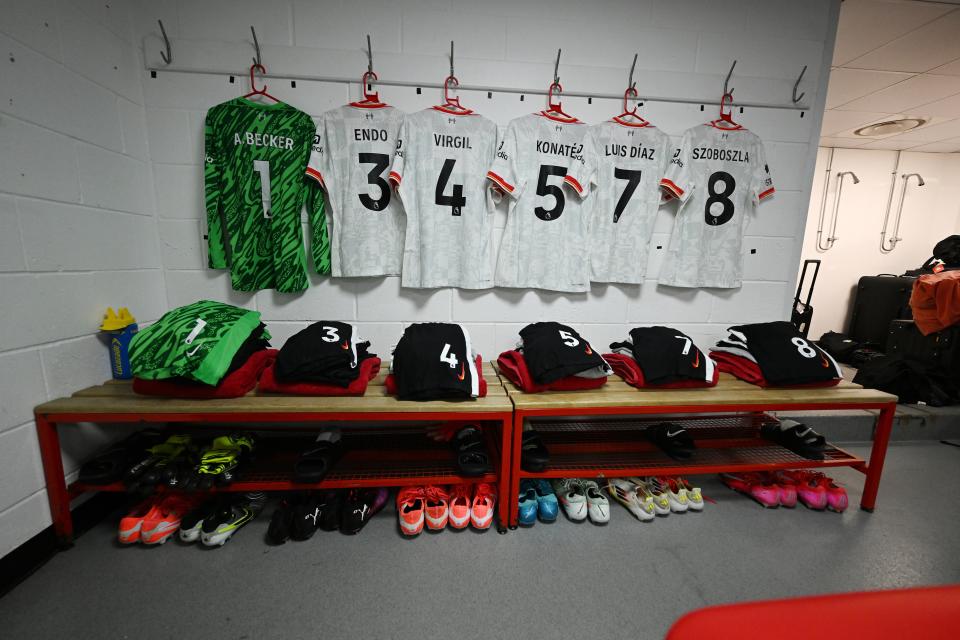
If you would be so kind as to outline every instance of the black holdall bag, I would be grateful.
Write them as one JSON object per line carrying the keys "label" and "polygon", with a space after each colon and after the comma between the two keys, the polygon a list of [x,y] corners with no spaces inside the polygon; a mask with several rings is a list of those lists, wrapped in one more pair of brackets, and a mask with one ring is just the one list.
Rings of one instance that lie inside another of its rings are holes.
{"label": "black holdall bag", "polygon": [[895,320],[890,323],[887,351],[888,354],[919,362],[928,367],[936,368],[960,381],[960,324],[925,336],[919,330],[913,321]]}

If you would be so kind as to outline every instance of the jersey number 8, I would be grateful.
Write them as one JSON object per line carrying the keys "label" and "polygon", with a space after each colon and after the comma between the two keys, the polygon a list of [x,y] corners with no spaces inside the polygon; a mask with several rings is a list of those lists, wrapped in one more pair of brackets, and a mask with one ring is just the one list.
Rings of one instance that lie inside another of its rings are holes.
{"label": "jersey number 8", "polygon": [[[730,198],[736,186],[735,179],[728,173],[721,170],[710,175],[708,182],[708,196],[705,206],[704,216],[707,224],[713,226],[718,226],[728,222],[733,218],[735,207]],[[718,182],[723,182],[723,190],[718,192],[716,188]]]}
{"label": "jersey number 8", "polygon": [[791,343],[797,348],[798,353],[805,358],[814,358],[817,354],[816,350],[805,340],[799,337],[795,337],[791,339]]}

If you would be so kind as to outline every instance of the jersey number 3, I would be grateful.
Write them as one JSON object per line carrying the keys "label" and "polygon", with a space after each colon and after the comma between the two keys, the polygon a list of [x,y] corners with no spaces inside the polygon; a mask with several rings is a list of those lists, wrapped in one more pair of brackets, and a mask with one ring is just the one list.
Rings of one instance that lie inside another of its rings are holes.
{"label": "jersey number 3", "polygon": [[446,188],[456,161],[455,159],[445,159],[436,185],[435,194],[435,204],[439,206],[447,206],[451,207],[451,215],[456,216],[461,216],[462,210],[466,203],[466,199],[463,195],[463,184],[452,184],[452,196],[445,195]]}
{"label": "jersey number 3", "polygon": [[[730,199],[736,185],[734,178],[727,172],[719,171],[710,175],[708,182],[708,196],[705,206],[704,214],[706,224],[713,226],[718,226],[729,222],[733,216],[735,208],[733,203]],[[716,188],[717,182],[723,182],[723,190],[718,192]]]}
{"label": "jersey number 3", "polygon": [[382,211],[389,205],[391,196],[389,185],[383,177],[383,173],[389,165],[391,159],[385,154],[360,152],[359,157],[360,164],[374,164],[373,168],[367,173],[367,180],[368,184],[377,186],[380,190],[380,198],[374,199],[367,193],[358,194],[360,201],[367,210]]}

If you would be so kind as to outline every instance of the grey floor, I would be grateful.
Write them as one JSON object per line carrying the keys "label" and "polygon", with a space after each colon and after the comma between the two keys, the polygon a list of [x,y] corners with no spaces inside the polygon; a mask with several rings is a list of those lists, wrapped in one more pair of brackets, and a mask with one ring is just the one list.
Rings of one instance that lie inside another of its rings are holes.
{"label": "grey floor", "polygon": [[[459,638],[659,638],[682,613],[710,604],[807,594],[960,582],[960,449],[929,441],[895,444],[890,448],[876,512],[870,515],[854,508],[842,515],[797,509],[766,511],[709,478],[700,478],[707,494],[717,501],[700,514],[672,515],[647,525],[635,521],[617,504],[607,527],[561,521],[506,534],[445,531],[408,540],[399,536],[392,511],[382,512],[356,537],[320,532],[310,541],[269,548],[262,541],[269,513],[246,528],[222,549],[208,550],[171,543],[159,548],[114,547],[115,522],[103,522],[0,601],[0,634],[5,638],[217,638]],[[832,474],[848,486],[852,503],[858,503],[863,476],[843,468]],[[866,456],[865,447],[849,447]]]}

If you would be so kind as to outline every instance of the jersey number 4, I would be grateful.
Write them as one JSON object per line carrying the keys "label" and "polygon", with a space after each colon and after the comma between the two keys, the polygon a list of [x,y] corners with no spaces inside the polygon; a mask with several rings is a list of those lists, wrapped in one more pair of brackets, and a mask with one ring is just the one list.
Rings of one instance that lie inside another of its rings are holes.
{"label": "jersey number 4", "polygon": [[452,184],[452,196],[445,195],[446,188],[456,161],[455,159],[445,159],[436,185],[435,194],[435,204],[439,206],[447,206],[451,207],[451,215],[456,216],[461,216],[462,210],[466,203],[466,199],[463,195],[463,184]]}
{"label": "jersey number 4", "polygon": [[549,177],[556,176],[562,180],[567,175],[567,168],[553,165],[541,165],[540,168],[536,190],[537,196],[553,196],[555,200],[554,208],[548,209],[541,206],[537,206],[534,211],[536,216],[540,219],[546,221],[554,220],[558,218],[562,215],[565,204],[565,196],[563,191],[559,185],[549,184],[547,181]]}
{"label": "jersey number 4", "polygon": [[374,199],[367,193],[358,194],[360,201],[366,209],[373,211],[382,211],[389,205],[391,196],[389,186],[383,175],[390,163],[390,157],[386,154],[362,152],[358,154],[359,163],[374,165],[367,175],[368,184],[377,186],[380,190],[380,198]]}
{"label": "jersey number 4", "polygon": [[[713,226],[718,226],[729,222],[734,214],[735,207],[730,198],[736,186],[734,178],[727,172],[719,171],[710,175],[708,182],[708,196],[705,206],[704,214],[706,224]],[[716,188],[717,182],[723,182],[723,190],[718,192]]]}

